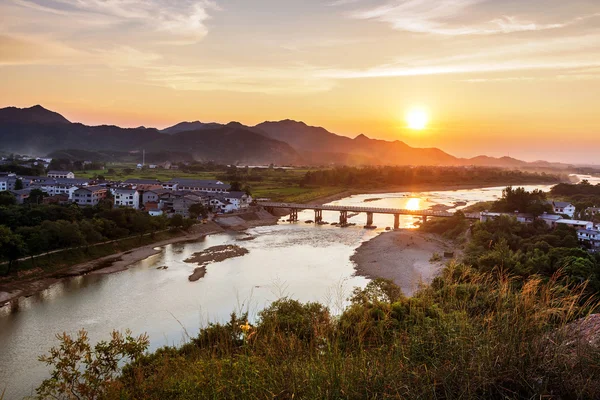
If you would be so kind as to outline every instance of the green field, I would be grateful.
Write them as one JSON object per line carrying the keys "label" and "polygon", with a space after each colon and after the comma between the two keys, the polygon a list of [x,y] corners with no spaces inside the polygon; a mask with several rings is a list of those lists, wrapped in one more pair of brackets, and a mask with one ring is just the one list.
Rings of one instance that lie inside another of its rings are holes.
{"label": "green field", "polygon": [[[341,187],[303,187],[299,184],[309,169],[273,170],[264,169],[253,173],[254,178],[242,183],[248,185],[254,198],[268,198],[275,201],[296,202],[307,202],[321,197],[333,195],[346,190]],[[150,169],[137,169],[135,164],[108,164],[104,170],[89,170],[77,172],[75,177],[91,179],[102,175],[107,180],[116,180],[123,181],[129,179],[157,179],[161,181],[167,181],[174,178],[203,179],[223,179],[225,172],[221,170],[196,172],[191,173],[180,170]]]}

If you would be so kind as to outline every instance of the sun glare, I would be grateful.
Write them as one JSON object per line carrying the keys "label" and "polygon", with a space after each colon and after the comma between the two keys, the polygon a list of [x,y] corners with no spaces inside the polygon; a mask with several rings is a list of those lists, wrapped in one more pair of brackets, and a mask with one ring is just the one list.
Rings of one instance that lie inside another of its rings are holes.
{"label": "sun glare", "polygon": [[413,211],[420,210],[420,203],[421,199],[419,198],[410,198],[407,203],[406,205],[406,209]]}
{"label": "sun glare", "polygon": [[415,130],[420,130],[425,129],[429,121],[429,117],[427,111],[423,108],[411,108],[406,114],[406,120],[408,128]]}

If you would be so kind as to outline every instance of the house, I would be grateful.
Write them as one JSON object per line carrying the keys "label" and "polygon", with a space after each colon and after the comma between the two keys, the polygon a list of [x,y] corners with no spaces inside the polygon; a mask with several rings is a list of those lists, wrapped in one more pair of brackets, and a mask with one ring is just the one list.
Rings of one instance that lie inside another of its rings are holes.
{"label": "house", "polygon": [[154,180],[148,179],[129,179],[125,181],[119,186],[128,187],[130,187],[136,189],[141,189],[137,186],[144,185],[152,185],[159,186],[161,185],[160,181],[159,181],[155,179]]}
{"label": "house", "polygon": [[3,176],[1,177],[0,178],[0,191],[7,191],[14,190],[17,179],[15,176]]}
{"label": "house", "polygon": [[139,209],[140,205],[140,193],[135,189],[130,189],[118,188],[113,191],[114,201],[114,205],[117,207],[126,207],[130,208]]}
{"label": "house", "polygon": [[77,204],[81,206],[93,206],[98,204],[102,200],[106,198],[108,190],[105,186],[89,186],[85,187],[81,186],[83,187],[79,187],[73,191],[72,200]]}
{"label": "house", "polygon": [[594,226],[593,222],[587,221],[574,220],[566,219],[561,219],[556,221],[557,226],[558,225],[565,225],[570,226],[577,229],[586,229],[590,230],[594,228]]}
{"label": "house", "polygon": [[244,192],[230,192],[222,196],[233,205],[235,209],[243,209],[248,208],[252,201],[252,197],[248,195]]}
{"label": "house", "polygon": [[559,215],[553,214],[549,214],[545,213],[538,218],[542,220],[549,226],[547,227],[552,228],[556,227],[556,222],[559,220],[563,219],[563,217]]}
{"label": "house", "polygon": [[567,215],[571,218],[573,218],[575,214],[576,209],[574,205],[568,202],[552,201],[548,201],[549,204],[552,205],[554,213],[557,214],[562,214]]}
{"label": "house", "polygon": [[190,214],[189,213],[189,209],[192,205],[197,204],[203,204],[203,200],[201,197],[194,195],[187,195],[173,200],[172,205],[172,209],[175,214],[181,215],[189,219]]}
{"label": "house", "polygon": [[142,197],[142,203],[144,206],[149,203],[158,203],[160,200],[160,195],[165,192],[165,190],[161,188],[162,189],[157,189],[147,190],[143,192]]}
{"label": "house", "polygon": [[585,210],[585,214],[588,216],[592,217],[598,215],[600,215],[600,208],[598,207],[590,207]]}
{"label": "house", "polygon": [[62,194],[67,194],[71,200],[74,192],[76,190],[80,187],[88,186],[88,181],[84,179],[66,178],[46,178],[42,181],[40,180],[36,183],[32,183],[31,186],[33,188],[37,188],[45,192],[50,196]]}
{"label": "house", "polygon": [[526,224],[533,223],[535,218],[532,214],[520,213],[511,213],[491,212],[485,211],[480,213],[480,222],[486,222],[492,220],[498,219],[502,216],[507,216],[515,219],[519,222]]}
{"label": "house", "polygon": [[148,167],[150,168],[148,169],[154,169],[158,168],[158,166],[154,164],[150,164]]}
{"label": "house", "polygon": [[163,188],[173,190],[186,190],[194,192],[219,193],[226,193],[230,191],[231,186],[220,181],[216,180],[201,180],[185,179],[175,178],[163,184]]}
{"label": "house", "polygon": [[60,171],[52,170],[48,172],[47,177],[52,178],[57,178],[74,179],[75,177],[74,173],[70,171]]}
{"label": "house", "polygon": [[209,199],[209,205],[212,211],[216,213],[230,213],[236,210],[235,206],[223,197],[221,196],[216,196]]}
{"label": "house", "polygon": [[69,201],[69,195],[63,194],[56,194],[58,195],[54,195],[47,197],[46,196],[43,200],[43,204],[67,204]]}
{"label": "house", "polygon": [[600,231],[596,230],[586,229],[577,229],[577,235],[580,242],[586,243],[591,246],[592,250],[596,251],[600,250]]}

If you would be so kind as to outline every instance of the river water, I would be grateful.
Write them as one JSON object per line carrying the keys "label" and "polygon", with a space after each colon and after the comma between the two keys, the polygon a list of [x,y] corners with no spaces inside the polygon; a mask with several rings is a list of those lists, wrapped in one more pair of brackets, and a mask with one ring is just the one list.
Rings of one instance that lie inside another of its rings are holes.
{"label": "river water", "polygon": [[[21,398],[34,393],[34,389],[49,374],[47,369],[36,358],[58,342],[54,334],[62,332],[74,333],[83,328],[87,330],[92,341],[106,339],[111,330],[131,329],[136,335],[147,331],[151,340],[151,350],[166,345],[179,345],[208,323],[226,321],[232,311],[247,311],[252,321],[258,312],[274,300],[286,296],[303,301],[318,301],[328,305],[335,314],[341,311],[349,294],[354,287],[363,287],[369,282],[366,278],[355,276],[351,256],[360,244],[371,239],[393,225],[393,216],[375,215],[374,222],[379,228],[373,231],[361,228],[366,222],[365,214],[354,215],[349,221],[357,223],[355,227],[341,228],[328,225],[316,226],[303,222],[315,218],[312,211],[299,212],[300,222],[293,224],[281,222],[277,225],[254,228],[243,234],[216,234],[194,243],[168,245],[158,254],[134,264],[126,271],[109,275],[89,275],[65,280],[36,295],[18,300],[17,307],[0,307],[0,393],[6,388],[5,399]],[[503,187],[467,190],[357,195],[336,201],[331,204],[417,209],[444,205],[452,211],[477,202],[494,200],[501,196]],[[196,282],[189,282],[187,278],[197,266],[183,261],[196,252],[222,244],[235,244],[250,250],[247,255],[208,265],[205,277]],[[402,228],[413,228],[417,218],[402,216],[401,223]],[[339,214],[335,212],[323,212],[324,221],[337,221]],[[526,186],[527,190],[539,189],[549,190],[549,186]],[[249,236],[255,239],[248,241],[238,240]],[[167,271],[156,268],[167,265]]]}

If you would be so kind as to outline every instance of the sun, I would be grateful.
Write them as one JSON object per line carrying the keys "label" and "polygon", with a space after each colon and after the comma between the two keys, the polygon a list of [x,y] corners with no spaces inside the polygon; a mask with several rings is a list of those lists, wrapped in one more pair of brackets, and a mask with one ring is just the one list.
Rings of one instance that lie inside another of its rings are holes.
{"label": "sun", "polygon": [[419,107],[415,107],[408,110],[405,117],[407,124],[408,128],[415,130],[421,130],[425,129],[429,121],[429,116],[427,110],[423,108]]}

